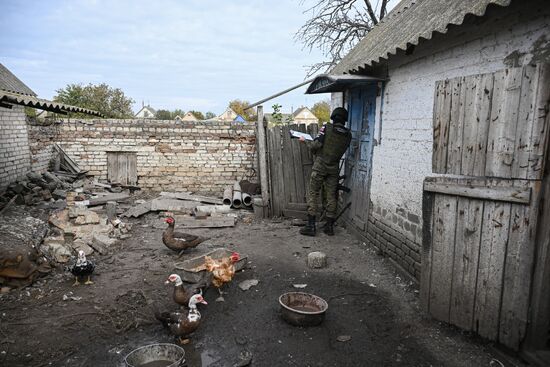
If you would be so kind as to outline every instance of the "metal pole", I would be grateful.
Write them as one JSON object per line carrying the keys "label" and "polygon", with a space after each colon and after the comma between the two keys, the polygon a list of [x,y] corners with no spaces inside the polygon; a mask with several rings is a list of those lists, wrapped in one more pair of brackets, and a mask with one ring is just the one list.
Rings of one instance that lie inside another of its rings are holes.
{"label": "metal pole", "polygon": [[311,82],[315,79],[313,78],[299,84],[284,90],[280,92],[263,99],[244,108],[244,110],[245,110],[258,106],[267,101],[282,95],[300,87],[306,84],[312,83]]}

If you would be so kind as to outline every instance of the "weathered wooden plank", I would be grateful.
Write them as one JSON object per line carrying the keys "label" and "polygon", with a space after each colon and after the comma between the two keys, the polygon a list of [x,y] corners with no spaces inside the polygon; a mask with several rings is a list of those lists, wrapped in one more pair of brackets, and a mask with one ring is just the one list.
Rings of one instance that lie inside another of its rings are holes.
{"label": "weathered wooden plank", "polygon": [[477,126],[476,139],[476,143],[474,147],[474,161],[472,173],[473,176],[485,176],[485,170],[487,147],[488,134],[490,123],[491,107],[493,84],[493,74],[484,74],[479,77],[476,87],[476,92],[474,106],[474,115]]}
{"label": "weathered wooden plank", "polygon": [[514,148],[515,146],[514,158],[512,164],[512,177],[517,178],[527,178],[529,166],[529,157],[531,149],[530,143],[532,135],[533,125],[534,120],[533,115],[534,111],[536,94],[535,95],[536,65],[527,65],[523,67],[520,96],[517,127],[515,137]]}
{"label": "weathered wooden plank", "polygon": [[[538,209],[537,203],[531,206],[513,204],[511,208],[511,222],[505,264],[499,334],[499,342],[517,351],[525,336],[529,317],[529,302],[536,247],[535,243]],[[522,185],[533,185],[535,189],[539,185],[535,183],[516,183]]]}
{"label": "weathered wooden plank", "polygon": [[273,128],[266,129],[267,147],[268,172],[270,189],[269,193],[270,199],[270,204],[271,216],[279,216],[278,211],[278,207],[277,192],[276,188],[277,180],[275,173],[274,150],[274,136]]}
{"label": "weathered wooden plank", "polygon": [[[306,186],[303,167],[302,158],[302,148],[305,148],[305,144],[296,139],[292,139],[291,143],[292,145],[292,154],[294,162],[294,177],[296,184],[296,202],[305,203],[305,186]],[[293,129],[302,132],[306,132],[305,124],[296,124]]]}
{"label": "weathered wooden plank", "polygon": [[176,215],[174,217],[176,224],[176,229],[181,228],[181,229],[190,228],[214,228],[231,227],[235,226],[236,218],[232,216],[214,217],[208,217],[204,219],[195,219],[194,217],[186,216],[182,216]]}
{"label": "weathered wooden plank", "polygon": [[455,325],[465,330],[473,330],[473,321],[477,272],[479,256],[479,250],[481,235],[481,228],[483,212],[483,201],[472,199],[458,197],[457,218],[454,261],[452,270],[453,276],[451,301],[450,322]]}
{"label": "weathered wooden plank", "polygon": [[137,185],[137,157],[135,153],[130,153],[128,156],[128,184],[131,185]]}
{"label": "weathered wooden plank", "polygon": [[511,204],[497,201],[484,201],[484,208],[479,260],[474,312],[474,329],[478,334],[491,340],[497,340],[499,330],[500,309],[505,256],[508,238]]}
{"label": "weathered wooden plank", "polygon": [[114,194],[110,194],[100,197],[96,198],[92,198],[88,200],[88,206],[93,206],[106,204],[109,201],[113,201],[117,202],[127,200],[130,196],[131,195],[124,193],[112,193]]}
{"label": "weathered wooden plank", "polygon": [[282,152],[283,169],[284,181],[285,199],[285,203],[296,202],[296,186],[294,178],[294,162],[292,154],[292,149],[290,136],[289,131],[291,128],[287,125],[282,128],[283,149]]}
{"label": "weathered wooden plank", "polygon": [[[266,128],[264,119],[263,106],[258,106],[257,109],[256,134],[256,140],[258,159],[260,178],[262,200],[264,206],[269,206],[269,182],[267,164],[266,138],[265,134]],[[268,216],[268,211],[263,214]]]}
{"label": "weathered wooden plank", "polygon": [[464,175],[473,176],[475,161],[475,154],[477,147],[477,132],[479,123],[476,118],[476,94],[477,87],[480,83],[480,75],[476,75],[465,78],[465,89],[464,118],[463,141],[463,146],[461,162],[461,174]]}
{"label": "weathered wooden plank", "polygon": [[173,198],[188,201],[198,202],[202,203],[222,205],[224,200],[220,198],[216,198],[208,196],[197,195],[189,193],[181,192],[161,192],[160,195],[161,196],[169,198]]}
{"label": "weathered wooden plank", "polygon": [[[431,280],[432,273],[433,237],[434,205],[435,193],[424,191],[422,201],[422,221],[423,219],[422,236],[421,266],[420,283],[420,301],[422,308],[425,312],[429,312]],[[434,180],[434,178],[428,177],[424,180],[425,183]]]}
{"label": "weathered wooden plank", "polygon": [[451,101],[452,94],[450,88],[450,84],[449,80],[445,80],[436,83],[436,91],[434,111],[434,124],[433,161],[432,165],[434,173],[445,173],[447,162],[447,152],[450,121]]}
{"label": "weathered wooden plank", "polygon": [[439,195],[435,195],[434,204],[434,216],[432,248],[432,274],[430,288],[430,292],[429,309],[432,316],[437,319],[442,321],[449,322],[449,317],[451,296],[452,274],[449,270],[453,268],[454,256],[455,231],[457,210],[457,198],[452,196]]}
{"label": "weathered wooden plank", "polygon": [[548,141],[550,125],[549,111],[550,109],[549,103],[550,99],[550,64],[540,64],[537,66],[536,81],[536,95],[533,116],[532,133],[529,145],[531,148],[529,155],[529,167],[527,177],[530,179],[541,179],[543,175],[545,157],[544,155],[550,142]]}
{"label": "weathered wooden plank", "polygon": [[512,166],[514,158],[515,146],[515,137],[518,118],[518,112],[521,90],[522,74],[523,68],[511,68],[503,71],[495,73],[493,99],[491,111],[491,125],[489,130],[488,139],[486,169],[486,176],[495,177],[512,178]]}
{"label": "weathered wooden plank", "polygon": [[448,152],[446,173],[460,175],[461,171],[462,153],[464,122],[464,107],[466,90],[465,77],[451,79],[451,105]]}
{"label": "weathered wooden plank", "polygon": [[530,204],[531,189],[528,187],[516,187],[486,186],[474,186],[467,182],[459,181],[455,183],[445,183],[435,181],[437,182],[424,182],[424,189],[426,191],[435,192],[450,195],[490,200],[519,203],[524,204]]}

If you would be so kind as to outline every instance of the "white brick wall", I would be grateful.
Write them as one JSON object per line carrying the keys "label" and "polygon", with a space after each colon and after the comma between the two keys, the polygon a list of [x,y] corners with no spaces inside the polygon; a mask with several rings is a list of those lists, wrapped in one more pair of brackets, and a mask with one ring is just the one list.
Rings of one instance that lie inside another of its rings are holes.
{"label": "white brick wall", "polygon": [[[385,87],[381,144],[374,148],[371,194],[374,208],[386,209],[389,214],[401,213],[406,218],[409,213],[421,217],[422,183],[425,177],[431,175],[432,137],[432,122],[434,87],[437,80],[475,74],[491,72],[512,66],[505,58],[516,50],[521,56],[518,61],[519,66],[533,60],[532,46],[539,43],[545,34],[550,42],[550,10],[546,5],[546,10],[531,9],[523,2],[515,2],[510,8],[489,9],[490,18],[484,22],[460,27],[454,27],[445,35],[437,35],[430,41],[424,42],[416,48],[413,54],[409,56],[402,54],[391,58],[388,65],[389,81]],[[421,242],[421,231],[416,234],[408,233],[409,237],[417,243]],[[378,130],[374,135],[378,137]]]}
{"label": "white brick wall", "polygon": [[30,155],[28,143],[28,138],[26,126],[26,119],[23,107],[14,105],[12,109],[0,107],[0,191],[9,185],[9,183],[14,181],[25,174],[30,170]]}

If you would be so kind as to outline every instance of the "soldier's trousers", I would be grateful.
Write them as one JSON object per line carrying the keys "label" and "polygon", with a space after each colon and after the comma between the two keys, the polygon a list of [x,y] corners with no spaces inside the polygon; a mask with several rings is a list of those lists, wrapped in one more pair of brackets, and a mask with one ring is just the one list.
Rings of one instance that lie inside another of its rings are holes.
{"label": "soldier's trousers", "polygon": [[309,188],[309,192],[307,200],[308,208],[308,214],[314,216],[317,214],[321,192],[324,184],[326,192],[326,218],[335,218],[337,210],[337,201],[336,197],[338,182],[338,173],[334,174],[330,174],[322,171],[313,170],[310,179]]}

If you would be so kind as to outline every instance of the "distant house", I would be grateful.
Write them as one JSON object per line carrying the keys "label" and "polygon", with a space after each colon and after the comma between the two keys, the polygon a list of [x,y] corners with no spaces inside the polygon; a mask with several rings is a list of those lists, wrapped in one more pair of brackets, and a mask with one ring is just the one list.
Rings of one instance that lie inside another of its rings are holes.
{"label": "distant house", "polygon": [[303,106],[293,112],[292,117],[294,123],[300,124],[304,124],[308,125],[313,123],[318,124],[319,120],[308,107],[303,107]]}
{"label": "distant house", "polygon": [[246,120],[243,116],[239,115],[237,115],[237,117],[232,121],[236,122],[245,123],[246,121]]}
{"label": "distant house", "polygon": [[195,115],[190,112],[187,112],[181,119],[181,121],[198,121],[198,120]]}
{"label": "distant house", "polygon": [[175,115],[177,116],[173,119],[177,121],[182,121],[182,117],[178,115]]}
{"label": "distant house", "polygon": [[213,119],[213,120],[226,121],[234,121],[238,116],[238,115],[235,111],[228,107],[223,113]]}
{"label": "distant house", "polygon": [[142,109],[135,114],[136,119],[137,118],[152,119],[154,118],[156,114],[156,110],[149,106],[142,105]]}

